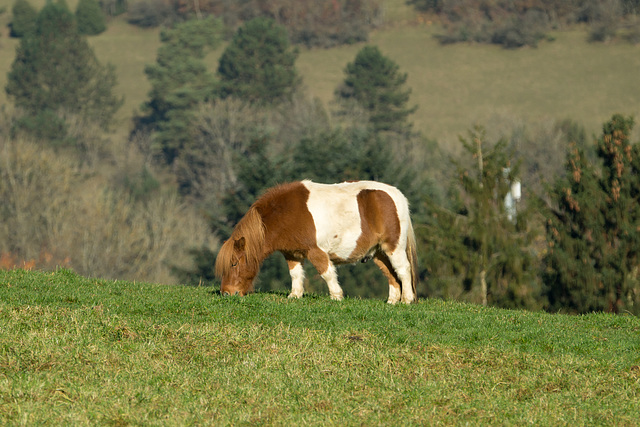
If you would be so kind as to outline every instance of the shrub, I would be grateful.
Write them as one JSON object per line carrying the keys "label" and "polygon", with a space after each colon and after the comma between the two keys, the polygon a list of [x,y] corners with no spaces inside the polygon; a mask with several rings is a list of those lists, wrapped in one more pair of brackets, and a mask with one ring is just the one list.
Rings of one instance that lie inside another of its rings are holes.
{"label": "shrub", "polygon": [[600,22],[593,24],[590,28],[588,38],[589,42],[606,42],[610,40],[616,36],[617,30],[617,25],[612,22]]}
{"label": "shrub", "polygon": [[629,42],[633,44],[639,44],[640,42],[640,21],[631,24],[627,32],[624,37]]}
{"label": "shrub", "polygon": [[27,0],[16,0],[12,9],[12,14],[13,18],[10,24],[11,29],[10,34],[11,37],[22,37],[27,34],[34,31],[36,22],[37,12]]}
{"label": "shrub", "polygon": [[95,171],[85,175],[70,156],[22,139],[10,139],[5,135],[0,135],[0,225],[0,254],[5,254],[3,263],[10,267],[24,259],[30,266],[33,259],[37,268],[54,268],[53,262],[68,265],[81,274],[93,277],[131,279],[167,283],[175,281],[171,274],[172,266],[188,267],[192,263],[187,249],[194,247],[215,248],[205,220],[178,199],[175,194],[156,192],[136,201],[123,191],[105,186],[102,181],[105,177],[89,178]]}
{"label": "shrub", "polygon": [[100,0],[99,3],[102,10],[105,15],[110,16],[116,16],[120,15],[124,13],[128,10],[128,0]]}
{"label": "shrub", "polygon": [[157,27],[171,20],[173,12],[169,4],[163,0],[140,0],[130,7],[127,21],[131,24],[144,28],[150,28]]}
{"label": "shrub", "polygon": [[96,35],[106,31],[106,20],[101,8],[97,0],[79,0],[76,11],[76,19],[78,31],[80,34],[87,35]]}
{"label": "shrub", "polygon": [[508,48],[516,48],[524,46],[529,46],[536,47],[539,41],[545,38],[545,33],[549,26],[547,16],[539,11],[533,10],[529,10],[523,16],[519,16],[509,20],[506,24],[495,29],[491,38],[492,43],[498,44]]}

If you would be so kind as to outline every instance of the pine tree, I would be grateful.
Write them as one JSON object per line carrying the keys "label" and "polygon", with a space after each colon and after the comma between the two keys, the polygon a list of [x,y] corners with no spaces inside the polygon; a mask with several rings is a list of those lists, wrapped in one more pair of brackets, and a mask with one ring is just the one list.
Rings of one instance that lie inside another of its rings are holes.
{"label": "pine tree", "polygon": [[462,187],[467,200],[467,215],[468,221],[465,225],[465,243],[471,254],[469,271],[477,276],[472,281],[480,285],[482,302],[503,307],[540,308],[541,304],[539,298],[541,289],[534,280],[536,269],[533,257],[528,249],[534,235],[527,227],[528,210],[513,212],[509,210],[506,201],[512,190],[512,184],[518,180],[518,163],[512,161],[512,155],[507,152],[506,141],[502,140],[495,144],[491,149],[487,149],[484,130],[478,127],[471,135],[470,141],[462,139],[463,146],[476,162],[477,168],[470,169],[464,168],[459,169]]}
{"label": "pine tree", "polygon": [[549,286],[548,293],[552,309],[566,308],[576,312],[631,310],[637,313],[640,300],[640,279],[638,269],[638,254],[640,247],[640,146],[630,144],[629,138],[634,120],[616,114],[603,127],[603,133],[597,142],[597,155],[602,162],[601,173],[597,172],[596,167],[586,160],[583,152],[572,145],[567,156],[566,175],[558,180],[550,195],[557,203],[557,209],[550,209],[547,225],[549,253],[545,259],[547,267],[545,280]]}
{"label": "pine tree", "polygon": [[24,111],[24,116],[20,122],[22,129],[30,131],[42,137],[57,140],[65,138],[65,124],[60,114],[74,114],[107,128],[113,116],[123,101],[112,93],[116,83],[116,75],[113,66],[102,66],[98,61],[93,51],[86,41],[78,34],[73,14],[69,11],[64,2],[54,3],[50,2],[40,11],[37,17],[35,31],[22,38],[18,47],[5,90],[15,105]]}
{"label": "pine tree", "polygon": [[12,21],[10,25],[11,29],[10,34],[11,37],[22,37],[34,31],[38,12],[27,0],[16,0],[12,8]]}
{"label": "pine tree", "polygon": [[535,259],[530,249],[535,234],[528,227],[529,209],[521,209],[514,213],[508,209],[505,200],[518,176],[518,164],[513,162],[504,140],[491,145],[486,141],[484,128],[475,128],[468,139],[460,138],[467,155],[456,163],[459,179],[457,187],[452,190],[452,197],[456,202],[450,208],[436,205],[428,205],[424,229],[417,228],[418,240],[424,242],[425,262],[434,280],[446,289],[435,291],[446,297],[462,298],[472,302],[510,308],[539,309],[545,304],[541,297],[542,288],[536,279],[537,267]]}
{"label": "pine tree", "polygon": [[276,24],[272,19],[260,17],[252,20],[240,27],[229,45],[223,53],[219,61],[218,74],[220,81],[219,93],[222,98],[233,96],[253,103],[268,104],[279,102],[288,97],[296,90],[300,81],[295,65],[298,54],[296,49],[291,48],[285,28]]}
{"label": "pine tree", "polygon": [[79,33],[83,35],[98,35],[106,30],[106,19],[100,5],[97,0],[79,0],[75,14]]}
{"label": "pine tree", "polygon": [[384,56],[376,46],[365,46],[356,56],[354,62],[348,63],[345,69],[345,80],[335,91],[336,98],[341,101],[354,100],[370,114],[370,121],[376,131],[392,131],[403,132],[410,129],[410,125],[407,121],[409,115],[416,111],[417,106],[406,108],[412,90],[404,88],[408,74],[399,72],[399,66],[392,60]]}
{"label": "pine tree", "polygon": [[559,206],[552,210],[547,221],[547,236],[549,247],[545,262],[544,280],[548,288],[547,293],[551,309],[566,309],[576,312],[585,312],[602,309],[598,300],[599,287],[598,266],[592,262],[596,256],[593,241],[599,237],[599,231],[603,228],[601,200],[598,178],[594,168],[587,160],[582,149],[572,142],[567,154],[565,177],[557,181],[551,193],[551,197]]}
{"label": "pine tree", "polygon": [[190,139],[189,130],[195,106],[212,98],[215,88],[213,75],[208,72],[203,60],[208,50],[214,48],[220,41],[220,22],[211,17],[203,20],[191,20],[178,24],[175,28],[162,31],[161,36],[162,46],[158,49],[156,63],[145,68],[145,73],[151,84],[149,100],[142,106],[147,115],[141,121],[156,131],[153,148],[157,153],[161,154],[167,163],[171,164]]}

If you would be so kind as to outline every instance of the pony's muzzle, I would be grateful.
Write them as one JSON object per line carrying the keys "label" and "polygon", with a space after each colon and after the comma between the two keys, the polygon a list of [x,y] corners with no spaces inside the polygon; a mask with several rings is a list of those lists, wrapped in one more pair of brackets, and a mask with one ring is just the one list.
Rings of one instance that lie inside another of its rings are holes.
{"label": "pony's muzzle", "polygon": [[[221,293],[221,294],[223,297],[232,296],[232,294],[230,292],[226,291],[222,292]],[[241,295],[240,291],[235,291],[233,294],[233,296],[241,296],[242,294]]]}

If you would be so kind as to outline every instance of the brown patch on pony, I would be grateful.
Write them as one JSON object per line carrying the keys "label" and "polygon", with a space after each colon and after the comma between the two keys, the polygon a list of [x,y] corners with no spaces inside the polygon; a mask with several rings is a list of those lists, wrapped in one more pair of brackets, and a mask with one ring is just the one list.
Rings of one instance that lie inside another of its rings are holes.
{"label": "brown patch on pony", "polygon": [[265,238],[264,253],[265,257],[276,251],[282,252],[286,259],[301,260],[307,257],[309,250],[317,248],[315,224],[307,206],[310,191],[300,182],[279,185],[273,188],[254,203],[254,207],[260,214],[267,231]]}
{"label": "brown patch on pony", "polygon": [[265,226],[258,211],[252,206],[235,227],[230,237],[222,246],[216,258],[215,269],[216,276],[220,278],[224,277],[238,260],[239,256],[246,255],[247,268],[253,271],[257,271],[263,258],[263,249],[265,237]]}
{"label": "brown patch on pony", "polygon": [[309,260],[320,275],[323,275],[328,269],[333,259],[329,255],[319,248],[315,248],[309,251],[308,258]]}
{"label": "brown patch on pony", "polygon": [[399,239],[401,228],[395,204],[392,198],[385,192],[381,190],[363,190],[357,195],[357,199],[361,221],[361,228],[362,232],[356,243],[356,247],[350,256],[350,259],[358,260],[366,256],[369,251],[379,245],[385,251],[392,252],[397,246]]}
{"label": "brown patch on pony", "polygon": [[379,267],[383,274],[387,279],[390,286],[394,287],[397,291],[399,296],[401,293],[401,286],[400,281],[395,272],[391,264],[389,259],[386,254],[382,253],[377,253],[373,260],[375,264]]}

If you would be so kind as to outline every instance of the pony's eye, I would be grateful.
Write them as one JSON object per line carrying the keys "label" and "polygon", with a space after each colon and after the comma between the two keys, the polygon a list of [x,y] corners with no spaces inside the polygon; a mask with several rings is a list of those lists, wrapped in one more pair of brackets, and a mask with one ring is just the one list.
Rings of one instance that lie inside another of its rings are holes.
{"label": "pony's eye", "polygon": [[233,261],[235,262],[232,262],[231,266],[234,267],[236,267],[238,265],[238,261]]}

